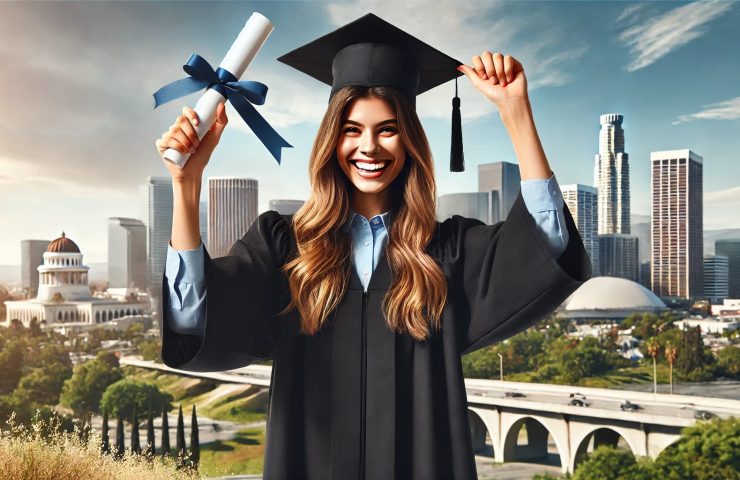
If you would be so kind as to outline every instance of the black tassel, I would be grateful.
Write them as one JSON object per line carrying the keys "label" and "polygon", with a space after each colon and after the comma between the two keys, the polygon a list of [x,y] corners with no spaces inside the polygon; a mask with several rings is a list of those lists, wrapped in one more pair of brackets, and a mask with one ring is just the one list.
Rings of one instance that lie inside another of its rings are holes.
{"label": "black tassel", "polygon": [[452,126],[451,145],[450,168],[450,172],[460,172],[464,171],[464,159],[462,139],[460,101],[457,91],[457,77],[455,78],[456,84],[455,96],[452,101],[453,110],[452,111]]}

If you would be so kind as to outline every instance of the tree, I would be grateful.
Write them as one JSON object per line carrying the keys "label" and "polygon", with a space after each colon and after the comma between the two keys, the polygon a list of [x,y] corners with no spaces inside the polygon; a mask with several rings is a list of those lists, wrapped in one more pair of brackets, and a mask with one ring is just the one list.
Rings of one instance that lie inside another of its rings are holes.
{"label": "tree", "polygon": [[676,364],[679,370],[686,379],[693,381],[701,381],[713,378],[713,372],[709,371],[707,367],[711,364],[711,358],[705,351],[702,339],[700,327],[698,326],[694,328],[685,327],[682,332],[680,347],[678,353]]}
{"label": "tree", "polygon": [[37,367],[33,368],[21,378],[15,391],[15,395],[24,401],[53,406],[59,402],[60,395],[65,381],[72,376],[72,368],[57,363],[53,363],[44,367]]}
{"label": "tree", "polygon": [[11,393],[16,387],[22,375],[22,370],[24,359],[24,353],[26,349],[26,344],[24,340],[19,338],[13,338],[6,343],[0,352],[0,394]]}
{"label": "tree", "polygon": [[168,417],[168,408],[164,407],[162,411],[162,437],[161,441],[162,447],[161,455],[164,457],[170,455],[170,449],[171,451],[169,434]]}
{"label": "tree", "polygon": [[36,316],[32,317],[29,323],[29,330],[28,332],[31,337],[39,337],[43,335],[43,333],[40,327],[38,319]]}
{"label": "tree", "polygon": [[168,408],[173,398],[171,394],[160,391],[156,385],[149,383],[124,378],[108,386],[101,398],[99,408],[108,410],[115,415],[122,415],[125,420],[133,421],[134,410],[148,415],[150,411],[158,411],[164,408]]}
{"label": "tree", "polygon": [[125,453],[125,449],[124,424],[122,416],[118,416],[117,421],[116,444],[116,448],[114,456],[117,459],[122,459]]}
{"label": "tree", "polygon": [[102,427],[101,452],[103,454],[108,454],[110,451],[109,430],[108,421],[108,412],[104,410],[103,415]]}
{"label": "tree", "polygon": [[[123,378],[123,373],[118,365],[118,359],[114,356],[115,362],[105,353],[101,353],[96,359],[77,365],[74,369],[72,377],[65,381],[60,399],[62,404],[72,409],[78,417],[90,412],[100,412],[99,407],[102,395],[109,385]],[[112,415],[117,413],[110,411]]]}
{"label": "tree", "polygon": [[656,474],[654,478],[707,480],[714,479],[737,479],[740,471],[740,456],[738,452],[740,433],[740,418],[732,417],[724,419],[718,417],[708,421],[701,421],[683,429],[680,439],[668,447],[656,458],[655,463]]}
{"label": "tree", "polygon": [[654,393],[657,393],[657,376],[656,357],[660,349],[660,345],[658,343],[655,339],[656,338],[652,338],[645,343],[648,354],[652,357],[653,365],[653,375]]}
{"label": "tree", "polygon": [[567,350],[562,354],[561,373],[561,377],[563,381],[570,384],[574,384],[583,378],[600,375],[606,372],[612,368],[610,356],[614,352],[607,352],[599,343],[598,339],[589,336],[577,343],[574,348]]}
{"label": "tree", "polygon": [[665,355],[669,365],[670,392],[673,395],[673,384],[672,380],[673,376],[673,365],[677,355],[677,350],[676,346],[669,342],[665,346]]}
{"label": "tree", "polygon": [[132,453],[139,454],[141,453],[141,448],[140,444],[139,431],[138,418],[135,405],[134,407],[132,423],[131,440],[131,449]]}
{"label": "tree", "polygon": [[155,454],[155,434],[153,418],[154,419],[152,408],[149,411],[147,429],[147,445],[145,451],[145,455],[149,458],[153,458]]}
{"label": "tree", "polygon": [[197,469],[199,462],[200,457],[199,436],[198,425],[195,404],[192,408],[191,421],[191,434],[190,445],[191,459],[193,467]]}
{"label": "tree", "polygon": [[179,408],[177,425],[176,436],[176,452],[178,465],[182,466],[184,460],[186,455],[185,437],[184,428],[184,422],[182,410],[182,405],[180,404]]}
{"label": "tree", "polygon": [[718,359],[717,372],[719,375],[731,378],[740,378],[740,348],[731,345],[722,349],[717,355]]}
{"label": "tree", "polygon": [[585,461],[576,467],[572,480],[620,480],[627,477],[623,476],[626,471],[636,463],[634,455],[630,451],[619,450],[607,445],[601,445],[588,455]]}

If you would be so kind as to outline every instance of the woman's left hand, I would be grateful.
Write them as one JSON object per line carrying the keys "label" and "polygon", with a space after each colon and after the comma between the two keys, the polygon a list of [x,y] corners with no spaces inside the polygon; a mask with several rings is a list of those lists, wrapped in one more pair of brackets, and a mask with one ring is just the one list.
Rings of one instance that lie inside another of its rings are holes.
{"label": "woman's left hand", "polygon": [[458,71],[462,71],[468,78],[476,89],[499,107],[504,103],[516,99],[523,99],[528,100],[527,81],[521,63],[512,56],[485,51],[479,56],[472,56],[473,68],[463,64],[457,67]]}

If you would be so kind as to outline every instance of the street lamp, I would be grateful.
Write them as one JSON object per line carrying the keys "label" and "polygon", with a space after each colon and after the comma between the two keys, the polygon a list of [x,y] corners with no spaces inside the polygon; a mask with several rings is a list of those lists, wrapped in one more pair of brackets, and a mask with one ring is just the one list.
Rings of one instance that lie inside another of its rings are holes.
{"label": "street lamp", "polygon": [[498,356],[500,360],[500,381],[503,381],[503,356],[499,353],[497,353]]}

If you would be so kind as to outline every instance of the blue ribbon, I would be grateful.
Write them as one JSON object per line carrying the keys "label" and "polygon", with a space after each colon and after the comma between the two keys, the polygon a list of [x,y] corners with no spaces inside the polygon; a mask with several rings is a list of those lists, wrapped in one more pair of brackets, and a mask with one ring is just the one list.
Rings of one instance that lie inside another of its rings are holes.
{"label": "blue ribbon", "polygon": [[268,149],[280,165],[281,148],[293,146],[283,139],[255,109],[251,104],[262,105],[265,101],[268,87],[262,83],[254,81],[240,81],[230,72],[220,67],[214,70],[206,60],[194,52],[183,67],[184,71],[191,76],[167,84],[154,93],[155,109],[163,104],[205,88],[212,88],[228,99],[253,132]]}

